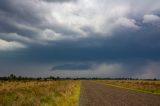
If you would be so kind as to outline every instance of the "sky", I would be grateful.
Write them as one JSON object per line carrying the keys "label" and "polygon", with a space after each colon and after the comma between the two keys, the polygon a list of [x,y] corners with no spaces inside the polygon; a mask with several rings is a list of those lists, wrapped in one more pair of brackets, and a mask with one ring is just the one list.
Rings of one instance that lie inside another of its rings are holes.
{"label": "sky", "polygon": [[65,77],[122,77],[145,78],[160,78],[160,0],[80,0],[1,0],[0,3],[0,76],[6,76],[12,73],[18,75],[36,77],[56,76]]}

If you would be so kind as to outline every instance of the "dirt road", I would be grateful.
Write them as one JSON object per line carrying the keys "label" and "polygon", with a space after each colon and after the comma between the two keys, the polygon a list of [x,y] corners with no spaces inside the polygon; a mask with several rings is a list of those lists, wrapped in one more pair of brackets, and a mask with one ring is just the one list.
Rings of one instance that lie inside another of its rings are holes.
{"label": "dirt road", "polygon": [[81,95],[80,100],[80,106],[160,106],[160,95],[155,95],[147,93],[143,93],[143,92],[129,90],[121,88],[99,84],[92,82],[86,81],[82,81]]}

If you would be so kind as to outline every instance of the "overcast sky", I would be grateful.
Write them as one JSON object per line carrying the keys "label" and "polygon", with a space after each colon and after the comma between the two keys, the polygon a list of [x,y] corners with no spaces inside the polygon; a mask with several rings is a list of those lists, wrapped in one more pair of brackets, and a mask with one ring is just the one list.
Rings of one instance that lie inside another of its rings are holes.
{"label": "overcast sky", "polygon": [[160,78],[160,0],[81,0],[1,0],[0,3],[0,76],[8,75],[12,73],[18,75],[35,77],[40,76],[44,77],[46,76],[75,77],[123,77],[146,78]]}

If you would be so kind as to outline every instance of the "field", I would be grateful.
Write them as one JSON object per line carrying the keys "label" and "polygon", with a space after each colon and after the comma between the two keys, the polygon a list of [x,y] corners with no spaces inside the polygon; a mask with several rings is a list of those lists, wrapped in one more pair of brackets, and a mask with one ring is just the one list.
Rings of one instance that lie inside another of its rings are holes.
{"label": "field", "polygon": [[160,106],[160,81],[142,80],[18,80],[9,80],[5,81],[1,80],[0,83],[0,106],[80,106],[103,106],[109,105],[112,106],[132,106],[134,103],[134,106],[140,106],[138,105],[145,106],[149,106],[153,105],[156,106]]}
{"label": "field", "polygon": [[80,81],[76,81],[68,80],[66,81],[1,81],[0,84],[0,106],[78,106],[79,97],[80,93]]}
{"label": "field", "polygon": [[142,91],[156,94],[160,94],[160,81],[146,80],[99,80],[94,82],[110,85],[120,87],[134,90],[138,90]]}

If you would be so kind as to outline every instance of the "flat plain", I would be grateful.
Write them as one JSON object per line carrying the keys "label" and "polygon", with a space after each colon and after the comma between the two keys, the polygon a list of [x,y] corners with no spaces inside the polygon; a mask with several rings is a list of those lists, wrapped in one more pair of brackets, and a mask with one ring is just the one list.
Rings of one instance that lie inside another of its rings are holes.
{"label": "flat plain", "polygon": [[64,81],[1,81],[0,84],[0,106],[78,106],[80,90],[80,81],[66,80],[62,80]]}
{"label": "flat plain", "polygon": [[9,80],[7,81],[0,81],[0,106],[79,106],[133,106],[160,106],[160,81],[146,80],[19,80],[21,81],[15,80]]}

